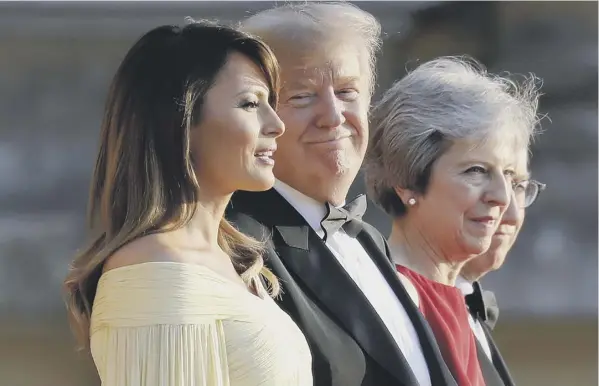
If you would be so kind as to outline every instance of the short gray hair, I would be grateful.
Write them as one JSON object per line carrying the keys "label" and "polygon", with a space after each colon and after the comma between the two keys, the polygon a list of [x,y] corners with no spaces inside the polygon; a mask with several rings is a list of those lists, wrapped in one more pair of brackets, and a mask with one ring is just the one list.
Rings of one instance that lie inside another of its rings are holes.
{"label": "short gray hair", "polygon": [[290,3],[260,12],[241,22],[239,28],[244,31],[260,38],[272,48],[276,55],[281,43],[288,48],[291,43],[294,47],[309,49],[333,42],[353,45],[363,49],[367,63],[368,77],[371,95],[374,90],[376,71],[376,56],[382,44],[380,24],[374,16],[349,3],[341,2],[308,2],[304,3]]}
{"label": "short gray hair", "polygon": [[395,192],[397,186],[424,194],[428,185],[432,167],[442,154],[446,152],[454,141],[460,139],[482,140],[509,129],[518,147],[527,149],[538,127],[539,119],[537,113],[540,83],[534,75],[526,76],[520,84],[505,77],[489,74],[483,66],[471,58],[461,57],[441,57],[421,65],[393,85],[374,106],[371,112],[371,139],[365,160],[365,170],[366,184],[370,198],[392,216],[402,216],[405,212],[405,206]]}

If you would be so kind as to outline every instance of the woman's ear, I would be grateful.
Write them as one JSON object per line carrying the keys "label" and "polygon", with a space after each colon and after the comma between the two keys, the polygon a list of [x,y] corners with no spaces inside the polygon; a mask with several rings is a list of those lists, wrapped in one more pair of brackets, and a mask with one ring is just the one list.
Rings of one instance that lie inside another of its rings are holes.
{"label": "woman's ear", "polygon": [[399,187],[395,187],[394,189],[396,193],[402,202],[406,207],[414,206],[415,205],[417,201],[416,199],[416,195],[412,190]]}

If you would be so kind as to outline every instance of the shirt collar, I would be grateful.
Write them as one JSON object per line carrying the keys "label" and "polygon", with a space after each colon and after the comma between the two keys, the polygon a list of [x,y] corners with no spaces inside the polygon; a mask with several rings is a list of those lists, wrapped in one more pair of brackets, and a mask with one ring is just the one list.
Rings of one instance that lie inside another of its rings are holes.
{"label": "shirt collar", "polygon": [[309,197],[279,180],[275,180],[274,189],[297,210],[310,226],[314,230],[318,233],[323,232],[321,222],[326,214],[326,209],[325,205]]}
{"label": "shirt collar", "polygon": [[462,293],[464,295],[468,295],[473,293],[474,289],[472,283],[459,274],[456,278],[455,283],[455,287],[459,289]]}

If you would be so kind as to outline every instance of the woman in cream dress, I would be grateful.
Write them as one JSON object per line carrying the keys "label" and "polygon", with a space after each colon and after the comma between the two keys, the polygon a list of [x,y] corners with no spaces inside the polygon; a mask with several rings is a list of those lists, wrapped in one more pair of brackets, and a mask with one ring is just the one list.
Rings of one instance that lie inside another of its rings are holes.
{"label": "woman in cream dress", "polygon": [[69,313],[84,345],[89,346],[103,386],[312,386],[311,359],[308,346],[298,327],[271,299],[280,290],[276,278],[262,265],[262,244],[240,233],[223,219],[224,210],[234,190],[262,191],[271,188],[274,182],[272,153],[276,150],[276,139],[285,129],[274,110],[277,101],[278,69],[276,60],[267,45],[236,30],[210,24],[194,22],[183,27],[161,26],[147,33],[131,48],[117,71],[108,96],[90,197],[91,246],[77,257],[65,282]]}

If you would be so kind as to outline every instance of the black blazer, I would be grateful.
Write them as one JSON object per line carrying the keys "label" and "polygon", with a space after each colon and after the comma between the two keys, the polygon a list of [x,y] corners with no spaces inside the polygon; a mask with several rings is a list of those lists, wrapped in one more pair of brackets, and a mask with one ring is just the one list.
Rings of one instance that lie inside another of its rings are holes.
{"label": "black blazer", "polygon": [[[267,238],[268,246],[265,262],[281,281],[283,294],[277,302],[297,324],[306,337],[312,353],[314,386],[419,386],[405,358],[377,313],[322,240],[291,205],[273,189],[266,192],[237,192],[233,197],[226,214],[227,219],[243,232],[260,239]],[[433,386],[457,386],[442,358],[429,326],[404,289],[390,261],[387,245],[381,234],[369,225],[356,237],[376,264],[405,308],[416,329],[430,373]]]}

